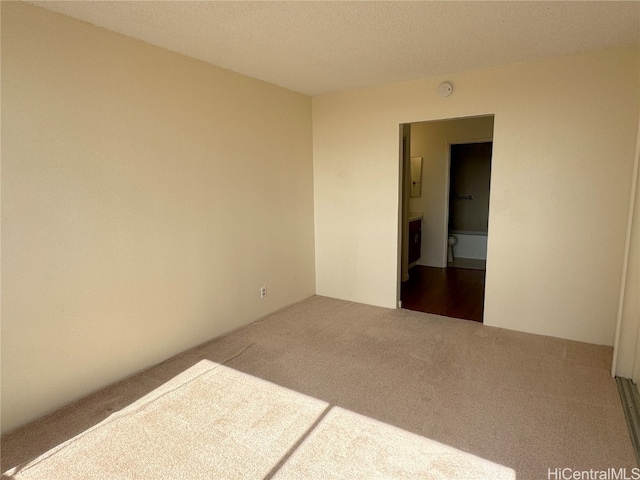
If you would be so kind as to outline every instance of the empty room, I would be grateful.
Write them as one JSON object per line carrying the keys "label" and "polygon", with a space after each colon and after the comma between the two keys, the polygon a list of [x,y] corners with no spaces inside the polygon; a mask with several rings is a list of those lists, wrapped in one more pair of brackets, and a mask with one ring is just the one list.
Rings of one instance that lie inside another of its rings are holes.
{"label": "empty room", "polygon": [[[347,479],[356,478],[499,479],[639,478],[640,282],[640,201],[637,197],[640,119],[640,2],[445,2],[1,1],[1,472],[7,479]],[[457,152],[483,148],[486,167],[456,174]],[[421,271],[451,287],[425,281],[412,297],[418,305],[438,305],[443,309],[407,308],[407,292]],[[455,205],[483,214],[456,224]],[[465,278],[477,278],[472,307],[464,289]]]}

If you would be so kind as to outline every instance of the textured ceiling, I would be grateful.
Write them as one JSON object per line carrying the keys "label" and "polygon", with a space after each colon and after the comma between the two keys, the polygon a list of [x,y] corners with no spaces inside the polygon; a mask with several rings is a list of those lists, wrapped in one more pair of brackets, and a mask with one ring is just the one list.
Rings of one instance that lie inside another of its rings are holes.
{"label": "textured ceiling", "polygon": [[640,2],[528,1],[469,2],[447,1],[328,1],[324,2],[224,1],[35,1],[30,3],[256,78],[309,95],[315,95],[355,88],[430,77],[551,56],[640,42]]}

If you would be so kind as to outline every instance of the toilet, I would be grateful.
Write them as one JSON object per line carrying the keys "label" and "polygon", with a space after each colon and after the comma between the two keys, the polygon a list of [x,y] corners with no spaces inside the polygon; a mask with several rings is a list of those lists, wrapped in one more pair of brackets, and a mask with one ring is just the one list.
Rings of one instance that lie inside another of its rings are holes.
{"label": "toilet", "polygon": [[457,243],[457,239],[455,236],[451,235],[448,238],[448,262],[450,263],[454,261],[453,250],[453,246]]}

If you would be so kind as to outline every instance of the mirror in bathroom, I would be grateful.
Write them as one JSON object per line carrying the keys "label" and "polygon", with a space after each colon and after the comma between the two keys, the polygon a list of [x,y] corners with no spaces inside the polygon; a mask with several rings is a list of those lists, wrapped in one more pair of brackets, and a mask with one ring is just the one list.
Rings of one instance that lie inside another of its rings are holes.
{"label": "mirror in bathroom", "polygon": [[410,197],[421,197],[421,187],[422,167],[422,163],[423,157],[410,157],[410,177],[411,181],[410,190]]}

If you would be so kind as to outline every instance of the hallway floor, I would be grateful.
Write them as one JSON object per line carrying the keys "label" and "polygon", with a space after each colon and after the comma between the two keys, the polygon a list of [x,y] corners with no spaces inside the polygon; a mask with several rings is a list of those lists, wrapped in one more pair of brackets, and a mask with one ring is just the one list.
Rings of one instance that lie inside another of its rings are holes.
{"label": "hallway floor", "polygon": [[409,270],[409,280],[402,283],[401,298],[403,308],[416,311],[481,322],[483,318],[484,291],[485,287],[485,271],[465,268],[443,268],[427,267],[418,265]]}

